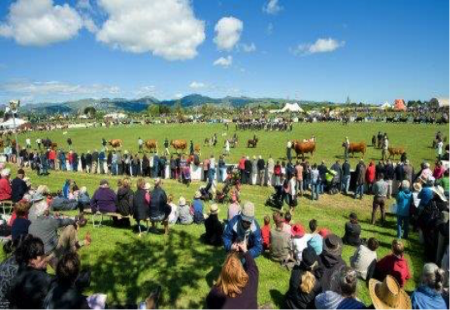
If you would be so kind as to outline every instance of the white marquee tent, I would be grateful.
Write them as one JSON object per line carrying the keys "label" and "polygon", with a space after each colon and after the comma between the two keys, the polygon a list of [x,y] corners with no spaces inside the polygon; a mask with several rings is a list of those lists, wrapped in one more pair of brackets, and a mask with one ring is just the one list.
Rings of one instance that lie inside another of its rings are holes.
{"label": "white marquee tent", "polygon": [[[12,118],[11,118],[6,121],[1,123],[0,122],[0,127],[3,127],[5,129],[13,129],[14,127],[14,122]],[[27,123],[27,121],[17,118],[15,118],[15,123],[16,127],[18,127],[26,123]]]}
{"label": "white marquee tent", "polygon": [[272,110],[269,112],[274,113],[293,112],[299,113],[303,113],[305,111],[297,104],[299,103],[286,103],[284,107],[282,109],[278,110]]}
{"label": "white marquee tent", "polygon": [[380,106],[379,109],[384,110],[391,108],[392,108],[391,104],[388,103],[390,102],[386,102]]}

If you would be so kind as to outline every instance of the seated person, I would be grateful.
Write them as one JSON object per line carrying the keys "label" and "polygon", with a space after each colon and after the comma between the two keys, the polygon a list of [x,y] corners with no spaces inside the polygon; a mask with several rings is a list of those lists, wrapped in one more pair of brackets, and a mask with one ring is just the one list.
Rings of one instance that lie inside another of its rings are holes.
{"label": "seated person", "polygon": [[270,229],[271,231],[270,222],[270,218],[267,214],[264,218],[264,225],[261,229],[261,232],[263,244],[263,250],[267,250],[269,249],[270,241]]}
{"label": "seated person", "polygon": [[365,305],[358,299],[356,298],[357,286],[357,274],[352,268],[346,267],[340,270],[336,276],[337,286],[335,291],[329,290],[322,293],[317,296],[315,302],[315,306],[319,309],[366,309]]}
{"label": "seated person", "polygon": [[311,236],[310,234],[306,235],[305,234],[305,230],[302,225],[298,224],[294,224],[292,227],[291,232],[291,248],[293,253],[293,257],[298,264],[302,261],[302,253],[307,247],[308,249],[308,242]]}
{"label": "seated person", "polygon": [[168,223],[171,225],[175,224],[177,222],[178,218],[178,206],[174,203],[173,202],[173,195],[170,194],[168,197],[168,201],[167,202],[170,207],[171,207],[171,211],[168,218]]}
{"label": "seated person", "polygon": [[323,237],[319,234],[317,220],[313,219],[309,221],[309,226],[311,233],[309,237],[308,246],[309,247],[313,248],[317,255],[319,255],[322,253],[323,245]]}
{"label": "seated person", "polygon": [[0,189],[0,201],[9,200],[11,200],[12,196],[12,190],[10,182],[10,177],[11,173],[10,169],[6,168],[5,168],[1,170]]}
{"label": "seated person", "polygon": [[291,229],[292,227],[290,223],[292,218],[292,216],[290,212],[286,212],[284,216],[284,221],[283,230],[289,234],[291,234]]}
{"label": "seated person", "polygon": [[376,251],[380,243],[376,239],[372,237],[367,241],[367,246],[362,244],[357,248],[354,254],[350,259],[350,263],[352,268],[354,268],[358,275],[360,277],[364,280],[370,279],[373,275],[377,261],[377,255]]}
{"label": "seated person", "polygon": [[274,219],[275,226],[270,232],[270,256],[272,260],[279,262],[285,262],[290,259],[290,240],[291,238],[290,233],[286,233],[283,229],[284,224],[284,220],[280,213],[276,212],[273,216],[273,221]]}
{"label": "seated person", "polygon": [[26,238],[23,242],[20,248],[20,255],[16,255],[17,260],[19,267],[17,275],[12,282],[7,298],[10,302],[9,307],[13,309],[44,309],[44,300],[47,295],[49,289],[53,278],[46,272],[47,262],[45,255],[45,249],[43,241],[39,238],[35,236],[30,238]]}
{"label": "seated person", "polygon": [[235,195],[231,195],[231,203],[228,207],[227,220],[230,220],[235,216],[241,213],[241,207]]}
{"label": "seated person", "polygon": [[108,181],[104,179],[100,181],[100,186],[95,192],[92,198],[90,203],[93,214],[98,211],[104,213],[113,212],[111,213],[117,212],[116,203],[116,195],[112,189],[110,189]]}
{"label": "seated person", "polygon": [[194,199],[192,203],[191,209],[191,213],[193,216],[193,220],[195,224],[200,224],[204,222],[203,207],[203,203],[201,199],[202,196],[199,190],[195,194]]}
{"label": "seated person", "polygon": [[419,287],[411,294],[412,309],[448,309],[448,306],[445,301],[442,295],[444,289],[445,283],[445,274],[444,270],[439,268],[436,264],[432,263],[428,263],[424,265],[421,279],[421,283]]}
{"label": "seated person", "polygon": [[189,206],[186,202],[186,200],[184,197],[180,197],[179,201],[178,212],[178,223],[182,224],[183,225],[187,225],[192,224],[193,220],[193,217],[190,211],[190,207]]}
{"label": "seated person", "polygon": [[167,196],[164,190],[161,188],[162,182],[160,178],[156,178],[154,188],[150,195],[151,199],[150,200],[150,219],[153,229],[155,229],[158,222],[162,222],[164,228],[165,234],[168,234],[168,217],[170,213],[170,207],[167,203]]}
{"label": "seated person", "polygon": [[[57,262],[66,252],[75,252],[84,245],[90,245],[90,234],[87,234],[84,241],[79,242],[77,234],[80,222],[70,218],[55,218],[49,214],[49,209],[47,209],[38,214],[36,219],[32,221],[31,225],[29,227],[29,234],[30,234],[41,239],[44,245],[44,250],[48,260],[54,269],[56,268]],[[60,231],[60,235],[58,237],[58,231]]]}
{"label": "seated person", "polygon": [[321,281],[322,287],[324,291],[330,290],[336,272],[346,266],[346,262],[341,257],[343,246],[341,238],[334,234],[331,234],[324,238],[323,245],[323,251],[319,257],[319,261],[321,266],[323,270],[323,275]]}
{"label": "seated person", "polygon": [[20,201],[27,192],[29,188],[25,181],[24,182],[25,173],[23,169],[18,169],[16,178],[12,180],[11,185],[12,194],[11,199],[13,203]]}
{"label": "seated person", "polygon": [[355,246],[359,246],[361,243],[360,235],[361,233],[361,227],[358,223],[358,219],[356,214],[352,212],[350,215],[350,221],[345,224],[345,234],[343,238],[342,239],[344,243],[345,244]]}
{"label": "seated person", "polygon": [[392,243],[392,253],[386,256],[377,262],[375,270],[375,278],[381,281],[388,275],[390,275],[395,278],[399,285],[403,288],[411,277],[409,266],[407,261],[404,255],[404,247],[403,243],[399,240],[394,240]]}
{"label": "seated person", "polygon": [[28,212],[30,208],[30,204],[28,202],[24,201],[20,201],[15,204],[14,211],[16,215],[16,218],[13,223],[11,229],[12,240],[14,241],[20,237],[22,235],[27,235],[28,233],[29,226],[31,225],[31,221],[27,219]]}
{"label": "seated person", "polygon": [[90,199],[88,191],[87,193],[87,188],[84,186],[80,188],[78,195],[78,207],[81,213],[82,212],[83,212],[85,208],[87,208],[90,204]]}
{"label": "seated person", "polygon": [[76,281],[80,274],[81,263],[77,253],[66,253],[58,263],[56,270],[56,281],[52,284],[44,303],[46,309],[88,309],[90,308],[87,301],[87,297],[82,295],[82,293],[79,288],[75,285]]}
{"label": "seated person", "polygon": [[218,246],[222,245],[222,241],[223,227],[221,223],[218,218],[218,213],[219,209],[217,204],[212,204],[210,207],[209,214],[208,218],[204,221],[206,232],[203,237],[206,243],[214,246]]}
{"label": "seated person", "polygon": [[254,204],[250,202],[246,202],[243,207],[242,214],[237,215],[228,222],[224,230],[223,239],[224,246],[226,251],[237,251],[240,245],[245,244],[251,256],[254,258],[258,257],[262,251],[262,240],[260,228],[255,218],[255,210]]}
{"label": "seated person", "polygon": [[51,205],[51,209],[54,211],[63,211],[76,210],[78,206],[78,201],[75,199],[71,199],[65,198],[62,191],[58,190],[57,194],[58,195],[53,198]]}

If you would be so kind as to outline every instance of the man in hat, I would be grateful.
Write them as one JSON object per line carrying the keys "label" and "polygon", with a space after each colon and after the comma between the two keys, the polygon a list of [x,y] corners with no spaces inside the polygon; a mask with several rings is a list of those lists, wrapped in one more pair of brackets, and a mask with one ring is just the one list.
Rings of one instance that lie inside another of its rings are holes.
{"label": "man in hat", "polygon": [[369,279],[369,293],[372,300],[374,310],[375,309],[412,309],[411,301],[408,295],[401,287],[394,277],[390,275],[385,277],[383,283],[375,279]]}
{"label": "man in hat", "polygon": [[323,275],[321,279],[322,289],[324,291],[330,290],[332,287],[333,274],[337,271],[346,266],[345,261],[341,258],[342,250],[343,246],[341,238],[334,234],[329,234],[324,238],[323,245],[323,250],[320,256],[319,262],[324,271]]}
{"label": "man in hat", "polygon": [[253,203],[245,201],[241,214],[235,216],[229,221],[224,230],[223,238],[224,246],[226,251],[239,251],[239,244],[245,243],[251,256],[254,258],[258,257],[262,251],[262,240],[260,228],[255,218],[255,207]]}
{"label": "man in hat", "polygon": [[344,146],[344,159],[348,161],[349,153],[350,142],[348,137],[345,137]]}
{"label": "man in hat", "polygon": [[223,226],[218,218],[218,214],[219,210],[217,204],[212,204],[209,209],[209,214],[208,218],[204,222],[206,232],[203,236],[205,243],[215,246],[219,246],[222,245]]}

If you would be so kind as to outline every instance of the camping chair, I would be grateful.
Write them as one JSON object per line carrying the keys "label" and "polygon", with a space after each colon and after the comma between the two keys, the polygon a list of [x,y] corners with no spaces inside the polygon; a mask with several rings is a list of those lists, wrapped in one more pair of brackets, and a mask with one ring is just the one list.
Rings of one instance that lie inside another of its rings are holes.
{"label": "camping chair", "polygon": [[0,207],[1,205],[3,215],[10,215],[12,212],[13,206],[13,202],[10,200],[2,200],[4,201],[0,201]]}

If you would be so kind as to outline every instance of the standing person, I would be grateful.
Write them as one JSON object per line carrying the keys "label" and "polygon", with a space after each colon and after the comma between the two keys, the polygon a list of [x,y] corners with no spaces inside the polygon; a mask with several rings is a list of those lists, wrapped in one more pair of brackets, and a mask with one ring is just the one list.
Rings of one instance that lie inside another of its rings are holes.
{"label": "standing person", "polygon": [[410,185],[408,180],[402,180],[401,188],[396,198],[397,210],[397,239],[402,239],[402,235],[406,240],[408,237],[409,229],[410,211],[413,201],[413,197],[410,191]]}
{"label": "standing person", "polygon": [[73,152],[72,157],[72,168],[74,172],[78,172],[79,161],[79,157],[77,152]]}
{"label": "standing person", "polygon": [[207,181],[211,183],[215,180],[216,170],[216,162],[214,156],[215,155],[211,155],[210,157],[209,164],[208,177],[209,181]]}
{"label": "standing person", "polygon": [[27,137],[26,140],[26,149],[31,149],[31,142],[30,138]]}
{"label": "standing person", "polygon": [[317,200],[319,199],[320,189],[320,175],[319,171],[317,167],[317,164],[313,164],[311,171],[311,199],[313,200]]}
{"label": "standing person", "polygon": [[193,140],[190,140],[190,150],[189,154],[192,155],[194,154],[194,147]]}
{"label": "standing person", "polygon": [[389,141],[387,136],[386,133],[383,140],[382,149],[382,161],[387,160],[389,144]]}
{"label": "standing person", "polygon": [[104,149],[106,147],[107,143],[106,139],[104,138],[102,138],[102,143],[101,143]]}
{"label": "standing person", "polygon": [[369,164],[369,165],[366,170],[366,180],[368,191],[368,193],[373,193],[372,188],[376,178],[376,170],[374,164],[372,160]]}
{"label": "standing person", "polygon": [[364,193],[365,179],[366,171],[366,167],[363,160],[361,158],[358,164],[357,164],[355,173],[356,177],[356,187],[354,199],[358,199],[357,198],[359,194],[361,200],[362,200]]}
{"label": "standing person", "polygon": [[412,184],[414,176],[414,169],[412,165],[410,164],[409,160],[406,160],[404,165],[403,166],[403,179],[406,180],[407,180]]}
{"label": "standing person", "polygon": [[387,189],[388,187],[383,174],[379,174],[377,181],[374,185],[373,188],[373,192],[374,196],[373,203],[372,220],[371,222],[373,226],[375,223],[376,212],[379,206],[380,209],[382,225],[384,225],[385,219],[385,206],[387,194]]}
{"label": "standing person", "polygon": [[296,192],[299,193],[300,196],[303,196],[304,192],[303,187],[303,167],[298,160],[296,163],[295,169],[296,187]]}
{"label": "standing person", "polygon": [[41,148],[42,140],[39,138],[37,138],[36,141],[35,141],[38,149],[40,152]]}
{"label": "standing person", "polygon": [[85,172],[86,170],[86,158],[84,153],[82,153],[80,158],[81,162],[81,166],[82,172]]}
{"label": "standing person", "polygon": [[292,160],[292,143],[289,139],[286,146],[286,157],[289,162]]}
{"label": "standing person", "polygon": [[267,182],[270,187],[273,183],[273,179],[275,163],[273,157],[272,159],[272,155],[270,155],[267,164]]}
{"label": "standing person", "polygon": [[244,167],[245,183],[242,184],[246,184],[251,185],[251,179],[252,163],[249,158],[248,156],[247,156],[244,163]]}
{"label": "standing person", "polygon": [[277,161],[274,167],[273,173],[275,177],[275,186],[280,186],[282,185],[281,180],[282,172],[282,168],[279,161]]}
{"label": "standing person", "polygon": [[92,154],[92,166],[91,173],[93,174],[97,174],[97,170],[98,164],[99,154],[96,148]]}
{"label": "standing person", "polygon": [[326,175],[328,171],[328,169],[324,160],[323,159],[321,163],[318,167],[319,174],[320,178],[319,187],[319,192],[320,194],[324,194],[326,182]]}
{"label": "standing person", "polygon": [[61,171],[65,171],[67,170],[66,161],[66,153],[61,149],[59,152],[58,157],[60,169]]}
{"label": "standing person", "polygon": [[169,149],[169,142],[167,138],[165,138],[164,143],[164,145],[165,151],[164,151],[167,156],[171,155],[170,154]]}
{"label": "standing person", "polygon": [[25,176],[25,173],[23,169],[19,169],[17,172],[16,178],[12,180],[11,185],[11,199],[13,203],[15,203],[21,200],[28,190],[28,187],[25,181],[23,180]]}
{"label": "standing person", "polygon": [[442,140],[439,140],[439,141],[436,145],[437,158],[439,161],[442,160],[443,156],[443,152],[444,144]]}
{"label": "standing person", "polygon": [[342,165],[342,174],[341,191],[346,195],[348,195],[350,185],[351,177],[351,167],[348,161],[348,159],[346,159]]}
{"label": "standing person", "polygon": [[390,199],[393,193],[393,182],[395,175],[395,170],[391,160],[388,159],[386,162],[384,169],[385,177],[385,179],[387,183],[388,188],[387,195],[387,199]]}
{"label": "standing person", "polygon": [[91,150],[88,150],[85,156],[86,166],[86,173],[91,173],[92,169],[92,155],[90,151]]}
{"label": "standing person", "polygon": [[228,139],[226,139],[225,142],[225,155],[227,155],[227,157],[230,153],[230,143]]}
{"label": "standing person", "polygon": [[209,168],[210,170],[209,164],[210,166],[210,161],[207,157],[205,160],[204,158],[203,165],[203,181],[206,182],[209,174]]}
{"label": "standing person", "polygon": [[105,174],[105,167],[106,155],[104,150],[101,150],[98,157],[100,174]]}
{"label": "standing person", "polygon": [[258,304],[257,299],[258,291],[259,271],[253,257],[247,247],[246,242],[238,245],[234,251],[228,254],[218,279],[216,283],[209,293],[206,299],[206,308],[213,309],[258,309]]}
{"label": "standing person", "polygon": [[344,159],[348,161],[349,153],[350,142],[348,137],[345,137],[345,140],[343,144],[344,148]]}
{"label": "standing person", "polygon": [[218,166],[219,177],[219,182],[224,182],[226,174],[226,166],[225,161],[222,155],[219,157]]}
{"label": "standing person", "polygon": [[143,149],[143,141],[140,136],[138,139],[138,147],[140,153]]}

